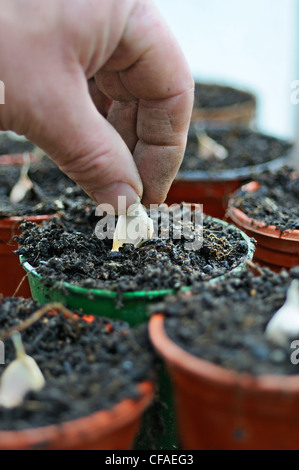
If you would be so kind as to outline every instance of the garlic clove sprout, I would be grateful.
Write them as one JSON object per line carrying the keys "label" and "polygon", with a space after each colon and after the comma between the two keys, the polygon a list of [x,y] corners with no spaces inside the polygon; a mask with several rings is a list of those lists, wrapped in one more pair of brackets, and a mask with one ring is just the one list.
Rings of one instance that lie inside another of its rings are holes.
{"label": "garlic clove sprout", "polygon": [[285,304],[282,306],[272,318],[268,324],[265,332],[266,336],[270,341],[279,346],[287,346],[290,338],[293,338],[299,335],[299,280],[294,280],[289,287]]}
{"label": "garlic clove sprout", "polygon": [[113,246],[112,251],[119,251],[119,248],[128,243],[134,244],[135,247],[139,247],[146,241],[152,238],[154,231],[153,220],[148,215],[141,203],[131,205],[126,215],[119,215],[114,235]]}
{"label": "garlic clove sprout", "polygon": [[45,379],[36,362],[32,357],[26,355],[20,333],[15,333],[12,337],[16,351],[17,358],[6,368],[1,377],[0,388],[0,406],[7,408],[13,408],[21,405],[26,395],[30,391],[37,391],[42,389],[45,384]]}
{"label": "garlic clove sprout", "polygon": [[12,189],[9,197],[11,202],[16,204],[22,201],[28,192],[34,186],[28,175],[28,172],[30,168],[30,157],[29,153],[25,153],[23,156],[24,163],[22,167],[19,179]]}

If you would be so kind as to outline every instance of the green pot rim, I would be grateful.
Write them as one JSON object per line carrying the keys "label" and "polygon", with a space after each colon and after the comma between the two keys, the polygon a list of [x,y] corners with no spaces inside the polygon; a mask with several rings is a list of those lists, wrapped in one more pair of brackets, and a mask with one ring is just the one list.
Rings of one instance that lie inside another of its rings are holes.
{"label": "green pot rim", "polygon": [[[246,261],[252,261],[255,250],[255,242],[242,231],[235,226],[219,219],[211,218],[221,224],[239,232],[247,244],[248,249],[247,253],[242,260],[239,265],[222,275],[207,281],[211,283],[218,282],[225,279],[229,274],[229,276],[237,274],[242,271]],[[95,297],[106,298],[114,300],[118,297],[118,293],[114,291],[95,289],[91,289],[82,287],[65,282],[53,281],[53,287],[58,287],[58,284],[62,285],[64,289],[66,289],[71,292],[84,295],[91,294]],[[122,293],[122,299],[149,299],[160,298],[163,296],[172,295],[178,292],[173,289],[163,289],[165,290],[145,291],[126,292]],[[31,275],[41,282],[43,281],[43,277],[37,273],[34,267],[30,265],[30,263],[26,261],[25,257],[21,255],[20,258],[20,262],[22,266],[29,275]],[[185,291],[191,291],[193,286],[186,286],[178,290]]]}

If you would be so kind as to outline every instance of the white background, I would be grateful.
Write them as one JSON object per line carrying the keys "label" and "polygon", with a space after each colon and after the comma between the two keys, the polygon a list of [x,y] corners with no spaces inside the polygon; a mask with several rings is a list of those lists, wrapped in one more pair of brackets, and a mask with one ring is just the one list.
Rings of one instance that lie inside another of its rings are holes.
{"label": "white background", "polygon": [[155,2],[177,38],[186,56],[195,79],[230,84],[252,91],[257,95],[259,104],[257,122],[260,129],[274,135],[290,138],[295,137],[295,115],[299,106],[292,105],[290,100],[292,80],[299,79],[299,58],[296,53],[296,42],[298,42],[296,26],[297,20],[299,25],[299,0],[156,0]]}

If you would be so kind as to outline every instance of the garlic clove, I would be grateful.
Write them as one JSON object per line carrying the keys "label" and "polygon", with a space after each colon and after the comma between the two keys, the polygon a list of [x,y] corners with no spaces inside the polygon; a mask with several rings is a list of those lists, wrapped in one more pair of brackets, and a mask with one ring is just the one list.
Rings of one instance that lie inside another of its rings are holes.
{"label": "garlic clove", "polygon": [[225,160],[229,154],[227,149],[215,141],[207,135],[204,131],[201,131],[196,134],[198,142],[198,156],[206,160],[211,160],[215,159],[220,160]]}
{"label": "garlic clove", "polygon": [[17,358],[6,368],[1,377],[0,388],[0,406],[7,408],[13,408],[21,405],[25,397],[28,392],[41,390],[45,384],[45,379],[36,362],[33,358],[25,354],[25,353],[20,334],[16,333],[12,338],[15,348],[16,348]]}
{"label": "garlic clove", "polygon": [[266,337],[272,342],[278,346],[288,346],[290,337],[291,338],[299,337],[299,280],[294,280],[289,287],[285,304],[282,306],[272,318],[268,324],[265,333]]}
{"label": "garlic clove", "polygon": [[16,204],[22,201],[26,195],[32,188],[33,184],[28,175],[28,172],[30,168],[30,156],[28,152],[23,155],[24,164],[21,170],[19,179],[12,189],[9,197],[11,202]]}
{"label": "garlic clove", "polygon": [[127,215],[119,215],[114,235],[112,251],[119,251],[120,247],[127,243],[130,243],[137,247],[141,246],[146,241],[152,238],[154,230],[153,220],[148,215],[141,203],[138,203],[131,206],[128,210]]}
{"label": "garlic clove", "polygon": [[22,201],[25,197],[28,192],[32,189],[33,185],[31,181],[28,176],[26,176],[19,179],[19,180],[13,188],[10,194],[10,201],[15,204],[16,204]]}

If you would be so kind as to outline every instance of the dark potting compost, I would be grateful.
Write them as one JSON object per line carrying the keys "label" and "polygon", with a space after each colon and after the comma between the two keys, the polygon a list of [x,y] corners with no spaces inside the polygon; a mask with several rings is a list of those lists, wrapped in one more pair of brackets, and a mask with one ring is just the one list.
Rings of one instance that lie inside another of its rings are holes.
{"label": "dark potting compost", "polygon": [[195,88],[194,107],[207,109],[214,108],[222,108],[239,104],[248,102],[253,100],[252,94],[227,86],[223,86],[211,84],[198,83],[195,83]]}
{"label": "dark potting compost", "polygon": [[189,353],[227,369],[259,375],[264,374],[299,374],[299,366],[291,363],[291,355],[294,351],[291,347],[292,338],[287,347],[278,347],[269,341],[264,334],[266,327],[270,320],[285,302],[287,291],[293,279],[299,279],[299,268],[295,268],[289,273],[284,271],[277,275],[268,269],[264,269],[259,277],[255,277],[251,272],[243,272],[240,277],[213,284],[203,283],[193,290],[196,295],[188,297],[182,295],[168,299],[163,303],[155,307],[155,311],[162,312],[165,316],[165,324],[166,332],[173,341]]}
{"label": "dark potting compost", "polygon": [[191,126],[189,132],[186,151],[179,173],[194,171],[207,172],[212,174],[220,171],[238,169],[263,164],[288,155],[292,147],[291,143],[271,136],[241,128],[235,128],[229,129],[221,128],[205,129],[206,134],[218,144],[224,147],[228,152],[228,156],[223,161],[216,158],[206,159],[201,156],[198,140],[195,127]]}
{"label": "dark potting compost", "polygon": [[12,203],[9,198],[10,192],[19,179],[21,169],[21,165],[6,165],[0,166],[0,217],[29,216],[44,215],[53,214],[60,210],[66,209],[79,199],[87,201],[87,195],[54,164],[55,163],[46,156],[39,161],[31,164],[28,175],[33,184],[33,188],[29,190],[22,201],[16,204]]}
{"label": "dark potting compost", "polygon": [[[238,266],[248,256],[248,245],[241,234],[233,228],[209,217],[203,218],[203,243],[201,248],[195,250],[185,249],[186,238],[183,233],[181,239],[172,239],[172,231],[178,224],[181,231],[181,222],[174,221],[170,211],[169,236],[162,238],[164,227],[161,214],[159,220],[159,237],[146,242],[139,249],[130,244],[126,244],[117,252],[111,252],[112,239],[99,240],[94,233],[98,220],[93,207],[73,207],[66,214],[53,218],[49,222],[39,227],[27,222],[21,226],[22,234],[18,240],[20,246],[18,254],[23,256],[46,281],[64,281],[87,288],[101,289],[119,292],[150,291],[168,289],[177,289],[192,285],[195,281],[211,279],[224,274]],[[198,230],[191,220],[188,242],[198,236]]]}
{"label": "dark potting compost", "polygon": [[[98,317],[87,323],[79,312],[77,322],[72,318],[66,318],[61,312],[55,315],[48,313],[21,333],[26,353],[35,359],[45,378],[46,386],[38,392],[29,392],[20,406],[12,409],[0,408],[0,430],[20,430],[62,423],[92,414],[103,409],[109,409],[126,398],[135,399],[139,397],[138,385],[144,381],[153,379],[153,375],[155,356],[150,345],[145,327],[131,330],[127,324]],[[34,301],[7,298],[0,303],[0,329],[2,333],[26,320],[40,308]],[[0,373],[16,357],[12,341],[8,338],[5,342],[6,365],[0,365]]]}
{"label": "dark potting compost", "polygon": [[299,175],[295,171],[288,167],[284,167],[280,171],[274,172],[267,172],[256,179],[260,186],[257,190],[252,192],[241,189],[235,193],[232,199],[231,204],[245,213],[248,217],[264,223],[267,226],[275,226],[282,232],[286,230],[299,230]]}

